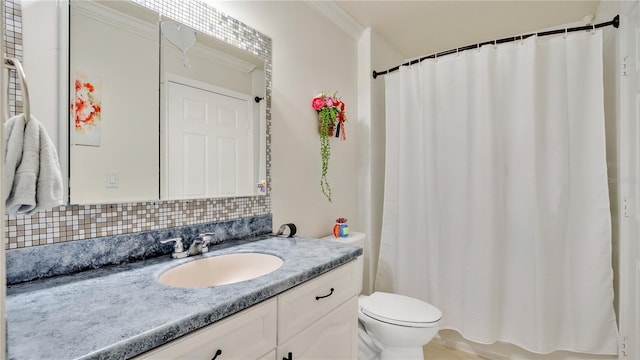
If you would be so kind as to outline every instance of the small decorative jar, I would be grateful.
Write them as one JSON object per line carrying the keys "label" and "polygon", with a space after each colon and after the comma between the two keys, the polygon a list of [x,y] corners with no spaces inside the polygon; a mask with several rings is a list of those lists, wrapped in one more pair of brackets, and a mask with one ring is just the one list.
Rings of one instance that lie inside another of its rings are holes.
{"label": "small decorative jar", "polygon": [[346,218],[337,218],[335,226],[334,224],[333,233],[336,238],[341,237],[348,237],[349,235],[349,226],[346,224],[347,220]]}

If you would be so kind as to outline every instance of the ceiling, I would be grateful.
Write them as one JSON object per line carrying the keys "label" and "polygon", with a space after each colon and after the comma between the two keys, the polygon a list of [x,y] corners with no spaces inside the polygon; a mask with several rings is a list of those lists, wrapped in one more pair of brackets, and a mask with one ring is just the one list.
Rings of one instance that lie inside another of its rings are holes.
{"label": "ceiling", "polygon": [[386,1],[335,1],[336,4],[364,28],[371,27],[406,58],[413,58],[480,42],[527,33],[542,29],[582,20],[586,15],[595,15],[601,0],[561,0],[549,1],[535,0],[487,1],[464,1],[460,0],[438,1],[420,1],[388,0]]}

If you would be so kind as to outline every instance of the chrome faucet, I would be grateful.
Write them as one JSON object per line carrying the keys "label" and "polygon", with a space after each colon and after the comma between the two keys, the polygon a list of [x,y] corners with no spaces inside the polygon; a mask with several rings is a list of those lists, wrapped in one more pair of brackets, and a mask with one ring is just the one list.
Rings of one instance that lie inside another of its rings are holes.
{"label": "chrome faucet", "polygon": [[171,255],[175,259],[183,258],[196,255],[202,254],[208,252],[208,248],[210,244],[213,239],[213,233],[201,233],[193,241],[187,250],[184,249],[183,241],[181,237],[172,238],[159,241],[162,243],[175,242],[174,246],[174,250]]}
{"label": "chrome faucet", "polygon": [[188,251],[184,251],[184,249],[181,237],[177,237],[175,238],[171,238],[163,240],[159,240],[162,244],[170,242],[175,242],[174,246],[174,250],[171,255],[174,259],[184,258],[188,256]]}
{"label": "chrome faucet", "polygon": [[192,256],[208,252],[208,247],[213,239],[213,233],[201,233],[191,244],[187,252],[187,256]]}

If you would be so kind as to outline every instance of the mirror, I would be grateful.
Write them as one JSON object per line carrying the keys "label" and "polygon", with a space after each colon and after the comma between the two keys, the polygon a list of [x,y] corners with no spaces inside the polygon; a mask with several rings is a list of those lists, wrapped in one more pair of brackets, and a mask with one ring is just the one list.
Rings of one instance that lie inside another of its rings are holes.
{"label": "mirror", "polygon": [[265,60],[134,2],[122,1],[70,1],[69,74],[70,114],[69,145],[70,203],[77,204],[254,196],[266,193],[266,99]]}

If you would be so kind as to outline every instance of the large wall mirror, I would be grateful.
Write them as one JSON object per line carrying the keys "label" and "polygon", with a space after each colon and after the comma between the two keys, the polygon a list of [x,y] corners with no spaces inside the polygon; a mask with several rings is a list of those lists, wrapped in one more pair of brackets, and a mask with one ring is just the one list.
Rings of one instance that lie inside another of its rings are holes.
{"label": "large wall mirror", "polygon": [[264,59],[215,38],[149,8],[130,1],[71,1],[69,15],[69,91],[70,97],[69,156],[69,187],[70,203],[76,204],[225,197],[255,196],[266,193],[266,87]]}

